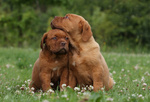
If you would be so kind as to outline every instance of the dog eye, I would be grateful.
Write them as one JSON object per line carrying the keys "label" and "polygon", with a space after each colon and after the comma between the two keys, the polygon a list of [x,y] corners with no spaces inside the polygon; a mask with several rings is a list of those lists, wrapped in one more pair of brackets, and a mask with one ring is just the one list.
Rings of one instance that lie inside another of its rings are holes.
{"label": "dog eye", "polygon": [[67,37],[64,39],[68,40],[70,38]]}
{"label": "dog eye", "polygon": [[56,37],[51,38],[54,40],[55,40],[58,38]]}
{"label": "dog eye", "polygon": [[66,16],[64,17],[67,19],[70,17]]}

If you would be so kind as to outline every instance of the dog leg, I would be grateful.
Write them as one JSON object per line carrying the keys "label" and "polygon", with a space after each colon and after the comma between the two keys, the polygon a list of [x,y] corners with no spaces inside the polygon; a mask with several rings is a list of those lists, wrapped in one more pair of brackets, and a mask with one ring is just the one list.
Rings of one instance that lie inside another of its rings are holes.
{"label": "dog leg", "polygon": [[68,86],[70,86],[72,88],[76,87],[77,82],[75,76],[74,76],[72,71],[70,69],[69,72],[69,81]]}
{"label": "dog leg", "polygon": [[99,90],[102,90],[103,86],[104,88],[103,77],[103,69],[101,68],[93,68],[93,87],[94,87],[93,91],[95,91],[95,92]]}
{"label": "dog leg", "polygon": [[60,81],[60,90],[63,91],[63,89],[62,84],[66,84],[67,87],[68,83],[68,68],[64,68],[64,69],[61,76]]}
{"label": "dog leg", "polygon": [[42,84],[42,89],[44,92],[48,90],[49,89],[51,89],[50,83],[51,81],[51,75],[49,73],[41,72],[40,73],[40,77]]}

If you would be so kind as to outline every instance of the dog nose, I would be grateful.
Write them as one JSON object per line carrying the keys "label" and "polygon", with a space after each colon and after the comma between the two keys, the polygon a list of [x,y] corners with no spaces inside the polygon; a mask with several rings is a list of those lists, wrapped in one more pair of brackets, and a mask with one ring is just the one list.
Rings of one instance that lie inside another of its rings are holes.
{"label": "dog nose", "polygon": [[59,43],[62,45],[60,46],[65,46],[67,44],[64,42]]}

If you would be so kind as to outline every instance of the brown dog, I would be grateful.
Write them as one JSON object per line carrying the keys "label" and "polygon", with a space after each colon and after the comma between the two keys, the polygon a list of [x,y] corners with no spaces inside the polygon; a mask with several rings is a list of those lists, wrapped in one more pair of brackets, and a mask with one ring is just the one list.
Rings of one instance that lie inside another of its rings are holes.
{"label": "brown dog", "polygon": [[[69,46],[68,48],[69,42],[69,40],[65,32],[61,30],[55,29],[57,30],[51,30],[43,35],[43,37],[41,41],[41,46],[42,50],[40,52],[39,57],[36,61],[33,68],[32,76],[32,80],[29,87],[34,87],[35,89],[34,91],[38,90],[36,89],[41,89],[44,91],[46,91],[51,88],[50,84],[51,82],[55,84],[53,85],[55,86],[51,87],[56,89],[56,88],[59,83],[58,83],[60,79],[60,88],[62,84],[67,84],[68,80],[68,71],[67,67],[68,61],[68,56],[67,52],[69,51]],[[45,46],[42,45],[45,44]]]}
{"label": "brown dog", "polygon": [[69,59],[70,70],[69,79],[69,87],[70,85],[73,89],[78,83],[81,86],[89,85],[93,85],[94,89],[94,91],[101,90],[101,88],[105,87],[105,90],[108,90],[112,88],[113,86],[113,80],[109,75],[109,71],[106,63],[105,60],[100,52],[100,48],[97,42],[93,39],[91,28],[87,21],[82,17],[74,14],[68,14],[64,17],[55,17],[53,21],[51,23],[51,27],[54,29],[60,29],[68,33],[70,37],[69,38],[72,48],[70,48],[72,54]]}

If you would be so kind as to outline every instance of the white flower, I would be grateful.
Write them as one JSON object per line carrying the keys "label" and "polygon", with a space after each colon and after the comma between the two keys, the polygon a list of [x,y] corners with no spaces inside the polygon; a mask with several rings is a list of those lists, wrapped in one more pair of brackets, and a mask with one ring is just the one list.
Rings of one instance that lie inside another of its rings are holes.
{"label": "white flower", "polygon": [[141,80],[143,83],[145,79],[143,76]]}
{"label": "white flower", "polygon": [[50,93],[54,93],[55,92],[51,89],[50,89],[46,92]]}
{"label": "white flower", "polygon": [[35,94],[33,93],[35,92],[31,91],[32,94]]}
{"label": "white flower", "polygon": [[133,81],[133,82],[137,82],[137,79],[136,79],[134,80]]}
{"label": "white flower", "polygon": [[113,98],[108,98],[105,100],[112,102],[113,100]]}
{"label": "white flower", "polygon": [[125,69],[120,70],[123,72],[124,70]]}
{"label": "white flower", "polygon": [[10,68],[10,64],[6,64],[6,68]]}
{"label": "white flower", "polygon": [[104,88],[101,88],[102,91],[104,91]]}
{"label": "white flower", "polygon": [[33,87],[31,89],[33,92],[35,88]]}
{"label": "white flower", "polygon": [[88,96],[88,97],[92,94],[89,92],[84,92],[83,94],[84,96]]}
{"label": "white flower", "polygon": [[142,95],[141,93],[138,97],[140,97],[138,98],[142,97]]}
{"label": "white flower", "polygon": [[150,76],[149,72],[145,72],[144,74],[148,76]]}
{"label": "white flower", "polygon": [[51,81],[50,85],[53,86],[54,85]]}
{"label": "white flower", "polygon": [[143,83],[143,86],[147,86],[147,84],[145,83]]}
{"label": "white flower", "polygon": [[8,88],[6,89],[10,91],[11,89],[12,88]]}
{"label": "white flower", "polygon": [[66,87],[70,88],[72,87],[68,86]]}
{"label": "white flower", "polygon": [[76,91],[80,91],[80,88],[76,87],[73,89]]}
{"label": "white flower", "polygon": [[111,73],[116,74],[116,71],[114,71]]}
{"label": "white flower", "polygon": [[27,81],[25,81],[25,84],[27,84]]}
{"label": "white flower", "polygon": [[88,90],[91,90],[89,91],[93,90],[94,87],[91,85],[88,87]]}
{"label": "white flower", "polygon": [[31,64],[28,66],[32,67],[32,64]]}
{"label": "white flower", "polygon": [[27,85],[23,84],[22,87],[25,87]]}
{"label": "white flower", "polygon": [[67,95],[65,94],[60,97],[68,98],[67,97]]}
{"label": "white flower", "polygon": [[62,85],[63,90],[66,86],[66,84],[62,84]]}
{"label": "white flower", "polygon": [[121,94],[123,91],[124,90],[120,90]]}
{"label": "white flower", "polygon": [[133,94],[132,93],[132,97],[135,97],[137,95]]}
{"label": "white flower", "polygon": [[44,100],[41,102],[50,102],[48,100]]}
{"label": "white flower", "polygon": [[18,90],[16,90],[15,92],[16,94],[20,94],[22,93]]}
{"label": "white flower", "polygon": [[139,68],[137,64],[134,68],[136,70],[140,69]]}
{"label": "white flower", "polygon": [[78,92],[78,95],[82,94],[80,93],[82,92]]}

